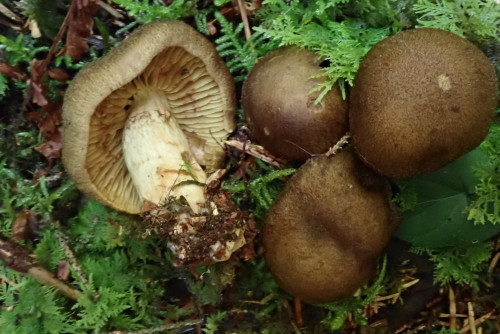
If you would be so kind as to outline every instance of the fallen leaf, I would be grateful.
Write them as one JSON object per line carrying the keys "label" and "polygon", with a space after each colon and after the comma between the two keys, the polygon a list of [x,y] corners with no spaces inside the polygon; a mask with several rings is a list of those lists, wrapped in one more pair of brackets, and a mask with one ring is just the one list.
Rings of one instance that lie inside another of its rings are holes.
{"label": "fallen leaf", "polygon": [[57,132],[58,134],[53,136],[52,139],[47,141],[35,148],[36,151],[40,153],[48,159],[49,165],[49,169],[57,159],[59,159],[61,155],[62,142],[61,141],[61,131],[62,133],[61,127],[58,127]]}
{"label": "fallen leaf", "polygon": [[42,80],[43,74],[44,76],[45,69],[43,65],[43,61],[37,60],[38,59],[33,59],[31,64],[30,79],[28,82],[29,87],[31,88],[32,100],[34,103],[40,106],[44,106],[48,104],[48,101],[44,95],[46,88]]}
{"label": "fallen leaf", "polygon": [[67,281],[67,280],[69,277],[70,271],[68,263],[66,260],[61,260],[58,262],[57,273],[57,278],[63,281]]}
{"label": "fallen leaf", "polygon": [[65,83],[71,78],[69,74],[65,71],[59,68],[55,68],[48,70],[48,76],[52,79],[53,79],[62,83]]}
{"label": "fallen leaf", "polygon": [[74,60],[80,60],[83,54],[88,50],[89,46],[86,39],[92,37],[92,30],[94,23],[93,17],[97,12],[98,6],[96,0],[77,0],[77,4],[73,11],[69,17],[68,28],[66,38],[66,54]]}
{"label": "fallen leaf", "polygon": [[26,74],[22,72],[20,68],[16,66],[16,67],[7,64],[2,62],[0,62],[0,73],[5,75],[17,81],[25,81],[27,78]]}
{"label": "fallen leaf", "polygon": [[59,132],[59,127],[62,120],[62,106],[57,103],[49,103],[44,106],[38,111],[28,113],[26,117],[29,121],[36,123],[43,137],[48,140],[57,140],[60,135]]}
{"label": "fallen leaf", "polygon": [[30,210],[25,209],[20,212],[17,217],[12,224],[11,229],[12,235],[15,240],[23,240],[29,238],[34,232],[38,223],[35,212]]}

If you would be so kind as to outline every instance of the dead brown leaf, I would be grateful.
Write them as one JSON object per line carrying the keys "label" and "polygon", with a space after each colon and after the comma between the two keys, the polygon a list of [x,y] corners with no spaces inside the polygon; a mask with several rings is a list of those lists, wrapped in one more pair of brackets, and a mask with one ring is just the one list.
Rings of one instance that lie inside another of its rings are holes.
{"label": "dead brown leaf", "polygon": [[36,213],[33,211],[25,209],[20,212],[17,217],[12,224],[11,229],[13,239],[18,240],[23,240],[28,238],[32,235],[35,230],[38,223],[38,219],[36,217]]}
{"label": "dead brown leaf", "polygon": [[15,67],[7,64],[0,61],[0,73],[5,75],[17,81],[25,81],[27,78],[26,74],[21,71],[17,66]]}
{"label": "dead brown leaf", "polygon": [[48,75],[50,78],[60,82],[61,83],[65,83],[71,78],[69,74],[65,71],[59,68],[53,68],[47,71]]}
{"label": "dead brown leaf", "polygon": [[60,133],[59,126],[62,121],[62,108],[60,104],[56,103],[47,103],[41,110],[28,113],[26,117],[28,120],[36,123],[42,135],[45,139],[52,140],[56,140],[60,138]]}
{"label": "dead brown leaf", "polygon": [[66,54],[74,60],[80,60],[83,54],[88,50],[89,46],[86,39],[92,37],[92,30],[94,23],[93,16],[97,13],[98,5],[96,0],[76,0],[76,5],[70,14],[68,22],[68,28],[66,38]]}
{"label": "dead brown leaf", "polygon": [[58,264],[57,273],[57,278],[63,281],[67,281],[67,280],[69,277],[70,271],[68,263],[66,260],[60,260]]}
{"label": "dead brown leaf", "polygon": [[47,141],[35,148],[36,151],[40,153],[48,159],[49,165],[49,169],[56,160],[60,158],[62,145],[61,138],[61,131],[62,133],[61,127],[57,127],[57,134],[53,135],[51,139]]}

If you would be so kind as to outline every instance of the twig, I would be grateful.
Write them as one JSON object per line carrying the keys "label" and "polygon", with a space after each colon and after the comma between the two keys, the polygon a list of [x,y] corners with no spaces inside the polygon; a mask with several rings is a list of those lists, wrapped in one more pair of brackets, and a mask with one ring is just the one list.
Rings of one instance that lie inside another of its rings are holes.
{"label": "twig", "polygon": [[490,263],[488,270],[488,274],[489,273],[491,274],[498,263],[500,259],[500,252],[497,252]]}
{"label": "twig", "polygon": [[123,19],[124,17],[124,16],[111,6],[103,1],[99,0],[98,3],[98,5],[106,11],[115,18],[118,19]]}
{"label": "twig", "polygon": [[235,140],[227,140],[223,143],[228,146],[233,147],[255,157],[275,167],[280,168],[280,163],[281,159],[275,157],[265,150],[262,146],[256,145],[250,142],[251,141],[242,142]]}
{"label": "twig", "polygon": [[[448,313],[442,313],[438,315],[440,316],[438,317],[443,318],[448,318],[452,315]],[[458,318],[468,318],[468,315],[464,314],[455,314],[455,317]]]}
{"label": "twig", "polygon": [[450,323],[450,328],[451,330],[455,330],[457,325],[456,317],[457,319],[456,310],[456,303],[454,291],[451,285],[449,287],[449,292],[448,296],[449,300],[449,309],[450,315],[449,313]]}
{"label": "twig", "polygon": [[203,319],[197,319],[195,320],[190,320],[173,323],[155,327],[151,328],[144,329],[136,331],[116,331],[104,333],[105,334],[146,334],[165,331],[169,330],[178,329],[186,327],[193,326],[203,323]]}
{"label": "twig", "polygon": [[12,269],[29,275],[41,283],[41,284],[53,287],[59,292],[69,298],[76,301],[81,296],[81,292],[73,288],[64,282],[57,279],[54,274],[37,264],[26,249],[12,240],[0,235],[0,260]]}
{"label": "twig", "polygon": [[292,327],[295,334],[302,334],[302,333],[297,326],[297,325],[293,320],[293,316],[292,312],[291,307],[288,301],[284,300],[283,301],[283,305],[287,312],[290,319],[290,322]]}
{"label": "twig", "polygon": [[477,334],[476,329],[475,317],[474,312],[473,306],[471,302],[468,302],[467,304],[468,308],[468,312],[469,318],[468,316],[470,330],[472,334]]}
{"label": "twig", "polygon": [[0,3],[0,13],[4,15],[6,17],[13,21],[15,21],[22,24],[23,20],[8,8],[4,5]]}
{"label": "twig", "polygon": [[344,136],[339,139],[335,145],[328,150],[325,154],[326,157],[329,157],[336,154],[339,150],[341,150],[344,145],[348,143],[351,137],[349,132],[347,132]]}
{"label": "twig", "polygon": [[17,285],[17,283],[4,276],[0,276],[0,281],[2,281],[8,284],[9,285],[13,286]]}
{"label": "twig", "polygon": [[53,40],[52,44],[46,57],[39,68],[40,73],[41,73],[45,72],[56,51],[58,45],[63,36],[66,29],[68,25],[69,20],[74,10],[77,0],[73,0],[63,21],[61,25],[57,34]]}
{"label": "twig", "polygon": [[251,38],[251,31],[249,22],[247,14],[243,0],[238,0],[238,6],[244,27],[244,31],[246,40],[250,40]]}
{"label": "twig", "polygon": [[[465,333],[469,331],[470,329],[471,333],[476,333],[476,326],[478,326],[487,320],[491,318],[494,312],[495,311],[492,311],[475,320],[469,321],[469,324],[463,327],[460,331],[460,333]],[[467,304],[471,304],[470,302]],[[469,318],[470,320],[470,315]]]}
{"label": "twig", "polygon": [[300,299],[296,298],[294,300],[295,315],[296,321],[298,327],[302,327],[304,324],[302,313],[302,307]]}
{"label": "twig", "polygon": [[374,302],[379,302],[392,299],[392,304],[394,304],[397,300],[403,291],[408,288],[415,285],[420,282],[420,279],[415,279],[411,281],[403,284],[401,287],[402,287],[401,291],[391,294],[392,295],[381,296],[374,299]]}
{"label": "twig", "polygon": [[84,285],[89,285],[89,282],[86,276],[77,261],[75,256],[73,252],[66,242],[65,237],[59,230],[55,229],[54,228],[54,233],[66,256],[70,265],[71,266],[72,266],[75,271],[77,275]]}

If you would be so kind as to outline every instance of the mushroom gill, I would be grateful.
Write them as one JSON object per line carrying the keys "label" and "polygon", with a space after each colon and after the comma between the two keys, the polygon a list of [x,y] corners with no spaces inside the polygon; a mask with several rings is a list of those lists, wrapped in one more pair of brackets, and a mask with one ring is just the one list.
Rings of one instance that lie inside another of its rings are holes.
{"label": "mushroom gill", "polygon": [[[129,83],[113,92],[101,102],[90,119],[90,126],[86,165],[90,177],[93,182],[101,185],[101,191],[106,192],[108,196],[129,201],[132,194],[135,205],[139,207],[143,198],[158,204],[169,195],[178,196],[194,197],[191,206],[196,211],[196,203],[203,200],[202,188],[193,184],[180,187],[185,189],[171,192],[172,185],[194,178],[203,183],[207,177],[200,165],[205,165],[209,169],[213,169],[214,159],[205,155],[213,145],[211,138],[221,138],[227,133],[221,120],[224,117],[219,87],[207,71],[202,61],[180,47],[171,47],[156,56],[142,73]],[[179,159],[173,160],[171,154],[178,152]],[[191,172],[187,172],[183,162],[189,164]],[[145,178],[154,178],[155,173],[160,177],[146,182]],[[142,157],[138,157],[134,152],[141,152]],[[155,162],[147,164],[153,157]],[[163,132],[165,136],[158,136]],[[153,132],[152,127],[158,130]]]}

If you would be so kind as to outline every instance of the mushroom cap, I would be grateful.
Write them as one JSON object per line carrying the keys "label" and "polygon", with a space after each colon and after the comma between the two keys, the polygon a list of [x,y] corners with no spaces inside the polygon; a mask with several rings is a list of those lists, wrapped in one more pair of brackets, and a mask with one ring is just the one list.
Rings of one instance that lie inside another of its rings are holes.
{"label": "mushroom cap", "polygon": [[139,213],[141,206],[141,201],[125,165],[122,150],[122,133],[130,111],[130,106],[139,87],[145,86],[164,93],[169,105],[169,110],[188,139],[194,155],[199,157],[208,172],[217,169],[223,161],[224,151],[217,142],[223,138],[234,129],[235,94],[233,79],[211,42],[188,25],[179,21],[159,21],[141,27],[106,55],[83,68],[75,77],[66,91],[63,107],[63,162],[67,171],[80,189],[89,196],[115,209],[131,213]]}
{"label": "mushroom cap", "polygon": [[292,295],[308,303],[322,303],[349,297],[369,279],[373,273],[377,258],[385,247],[397,223],[390,204],[387,183],[384,179],[381,184],[369,187],[364,185],[365,177],[371,178],[373,173],[351,152],[343,151],[331,158],[321,156],[310,159],[304,163],[287,183],[281,194],[271,206],[264,221],[263,233],[266,261],[279,286]]}
{"label": "mushroom cap", "polygon": [[263,57],[258,62],[249,74],[243,85],[242,92],[242,104],[249,128],[255,141],[275,155],[293,161],[303,161],[311,156],[306,152],[317,154],[323,153],[336,143],[346,132],[348,127],[348,114],[347,101],[342,99],[339,87],[335,85],[323,98],[318,104],[314,103],[321,92],[309,93],[315,88],[326,80],[326,77],[310,78],[322,74],[321,61],[315,53],[292,46],[280,48]]}
{"label": "mushroom cap", "polygon": [[406,177],[435,170],[473,149],[485,138],[491,123],[497,103],[497,82],[493,66],[482,52],[470,42],[452,33],[436,29],[421,28],[401,32],[378,43],[365,56],[355,79],[350,102],[350,129],[355,149],[363,161],[383,175],[394,177]]}

